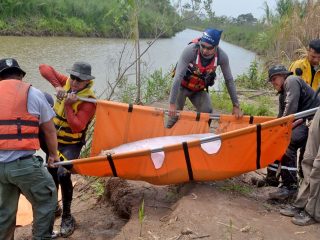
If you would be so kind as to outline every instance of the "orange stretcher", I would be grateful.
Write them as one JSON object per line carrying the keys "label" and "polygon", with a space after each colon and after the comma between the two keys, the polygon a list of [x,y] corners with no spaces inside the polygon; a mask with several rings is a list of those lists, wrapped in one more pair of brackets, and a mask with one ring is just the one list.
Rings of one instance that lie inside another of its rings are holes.
{"label": "orange stretcher", "polygon": [[[225,179],[264,167],[276,160],[281,158],[289,144],[294,116],[292,115],[282,118],[245,116],[238,120],[234,116],[220,115],[217,119],[215,129],[216,136],[163,146],[158,148],[138,150],[100,156],[101,151],[113,148],[123,144],[150,138],[191,134],[210,133],[208,122],[212,115],[205,113],[198,113],[185,111],[179,112],[179,121],[170,129],[166,128],[164,123],[166,115],[164,110],[148,106],[143,106],[98,100],[91,151],[91,157],[70,161],[73,165],[73,171],[78,174],[101,177],[110,176],[117,176],[125,179],[146,181],[153,184],[160,185],[181,183],[192,180],[197,181],[204,181]],[[206,144],[220,141],[219,149],[215,152],[205,151]],[[161,153],[163,158],[160,167],[155,167],[153,159],[156,153]]]}

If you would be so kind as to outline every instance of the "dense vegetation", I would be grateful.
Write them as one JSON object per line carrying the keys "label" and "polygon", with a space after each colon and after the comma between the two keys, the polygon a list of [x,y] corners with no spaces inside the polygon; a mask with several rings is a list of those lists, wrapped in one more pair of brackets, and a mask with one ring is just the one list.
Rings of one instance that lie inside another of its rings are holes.
{"label": "dense vegetation", "polygon": [[[314,0],[278,0],[274,12],[270,9],[265,1],[264,8],[265,14],[263,19],[255,19],[251,13],[239,15],[236,19],[224,16],[215,16],[214,11],[214,0],[197,1],[193,0],[199,3],[199,7],[203,4],[207,12],[206,17],[199,17],[187,23],[191,28],[202,29],[209,26],[219,28],[224,30],[223,38],[227,41],[254,51],[262,56],[269,62],[282,62],[285,64],[300,56],[305,52],[305,48],[310,40],[320,37],[320,14],[320,1]],[[197,6],[193,5],[186,14],[197,11]],[[205,7],[208,2],[213,3],[213,8]]]}
{"label": "dense vegetation", "polygon": [[[148,0],[54,0],[0,0],[0,35],[58,35],[133,38],[136,40],[140,37],[156,37],[161,33],[161,37],[171,37],[185,26],[200,30],[209,27],[216,27],[224,30],[223,36],[224,40],[254,51],[261,55],[266,61],[267,65],[261,68],[256,61],[252,64],[248,72],[238,77],[237,82],[238,88],[265,89],[266,68],[270,63],[278,62],[288,65],[291,61],[305,53],[305,48],[310,40],[320,37],[320,1],[314,0],[278,0],[276,10],[272,12],[268,5],[264,3],[265,16],[261,19],[255,19],[251,13],[239,15],[236,19],[224,16],[215,16],[214,9],[214,0],[191,0],[187,1],[161,0],[154,1]],[[142,79],[142,84],[138,87],[133,84],[129,84],[122,79],[118,79],[124,82],[119,86],[123,91],[122,101],[132,101],[138,88],[143,91],[140,101],[144,103],[149,103],[166,97],[170,89],[168,76],[159,70],[151,75]],[[265,99],[261,99],[263,104],[242,105],[247,114],[269,114]],[[214,102],[230,102],[219,99],[226,95],[213,93]],[[139,36],[132,37],[132,33],[138,24]],[[226,110],[232,106],[219,106]],[[254,105],[259,105],[258,109],[254,109]],[[183,20],[184,26],[178,24]]]}
{"label": "dense vegetation", "polygon": [[[182,1],[159,0],[155,1],[145,0],[76,0],[27,0],[0,0],[0,35],[57,35],[80,36],[115,37],[129,37],[130,31],[134,25],[133,13],[138,11],[139,37],[153,37],[163,32],[162,37],[170,37],[186,26],[201,30],[209,26],[224,29],[223,39],[227,41],[254,51],[265,57],[268,61],[291,60],[296,57],[296,49],[303,50],[310,39],[319,37],[320,21],[320,2],[315,0],[278,0],[276,9],[272,12],[265,1],[264,6],[265,16],[261,19],[257,19],[250,13],[240,15],[236,18],[215,15],[214,8],[215,0],[196,0]],[[183,19],[189,19],[184,22],[184,26],[178,23]]]}
{"label": "dense vegetation", "polygon": [[56,35],[79,36],[114,37],[122,37],[127,36],[125,30],[131,25],[132,6],[134,2],[139,7],[139,13],[140,37],[153,37],[160,31],[165,32],[162,37],[169,37],[174,35],[177,31],[181,30],[181,26],[175,24],[180,18],[171,4],[169,0],[159,0],[155,1],[141,0],[76,0],[27,0],[0,0],[0,35]]}

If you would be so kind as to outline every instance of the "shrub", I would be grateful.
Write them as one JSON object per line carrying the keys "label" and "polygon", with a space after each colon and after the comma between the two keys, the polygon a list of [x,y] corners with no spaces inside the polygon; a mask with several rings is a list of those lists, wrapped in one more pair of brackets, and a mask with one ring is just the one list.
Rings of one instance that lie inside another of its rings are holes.
{"label": "shrub", "polygon": [[268,87],[267,82],[267,75],[266,71],[261,70],[257,61],[256,60],[252,62],[251,63],[247,73],[238,76],[236,80],[238,86],[243,87],[249,89],[264,89]]}

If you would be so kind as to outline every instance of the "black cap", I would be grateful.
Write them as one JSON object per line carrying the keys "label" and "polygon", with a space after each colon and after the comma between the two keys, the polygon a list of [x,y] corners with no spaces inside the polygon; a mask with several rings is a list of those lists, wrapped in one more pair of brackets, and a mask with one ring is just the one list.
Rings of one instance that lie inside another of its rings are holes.
{"label": "black cap", "polygon": [[21,69],[18,63],[15,59],[11,58],[5,58],[0,60],[0,74],[9,69],[15,69],[22,73],[23,75],[24,77],[26,73]]}
{"label": "black cap", "polygon": [[315,40],[311,40],[309,44],[309,48],[310,48],[314,49],[316,53],[320,53],[320,39],[313,39]]}
{"label": "black cap", "polygon": [[293,73],[289,71],[284,67],[286,66],[280,65],[275,65],[271,67],[270,67],[268,71],[268,81],[271,81],[271,78],[276,75],[289,75],[293,74]]}

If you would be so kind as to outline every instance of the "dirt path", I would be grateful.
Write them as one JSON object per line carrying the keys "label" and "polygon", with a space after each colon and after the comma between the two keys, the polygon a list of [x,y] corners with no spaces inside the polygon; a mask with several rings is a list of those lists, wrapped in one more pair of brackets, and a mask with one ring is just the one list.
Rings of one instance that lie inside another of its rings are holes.
{"label": "dirt path", "polygon": [[[168,240],[197,239],[215,239],[219,240],[230,239],[246,240],[251,239],[259,240],[265,239],[276,240],[303,239],[314,240],[319,239],[320,229],[320,225],[315,225],[307,227],[298,227],[291,223],[289,218],[281,216],[278,212],[279,208],[284,206],[277,204],[271,204],[266,201],[266,194],[274,189],[271,188],[257,189],[245,183],[245,176],[231,180],[203,183],[192,183],[181,185],[177,195],[180,195],[179,200],[169,208],[163,205],[165,198],[161,200],[161,192],[167,190],[161,189],[154,193],[152,197],[145,198],[145,219],[142,225],[142,239],[164,239]],[[118,240],[131,239],[137,239],[140,234],[138,211],[138,204],[133,209],[130,221],[124,226],[119,234],[114,239]]]}
{"label": "dirt path", "polygon": [[[77,177],[73,208],[72,210],[77,221],[77,229],[69,239],[101,240],[105,239],[124,240],[136,239],[157,240],[176,240],[193,239],[232,240],[318,240],[320,235],[320,224],[304,227],[296,226],[290,222],[290,218],[281,216],[278,212],[283,205],[267,202],[267,195],[273,188],[258,188],[246,183],[251,174],[228,180],[202,183],[191,183],[167,186],[155,186],[142,182],[125,181],[115,178],[105,179],[104,186],[106,190],[105,195],[97,198],[97,189],[94,190],[92,179]],[[31,226],[17,228],[15,239],[20,240],[31,239]],[[138,213],[144,198],[144,219],[141,226]],[[56,227],[60,224],[60,219],[56,220]]]}

